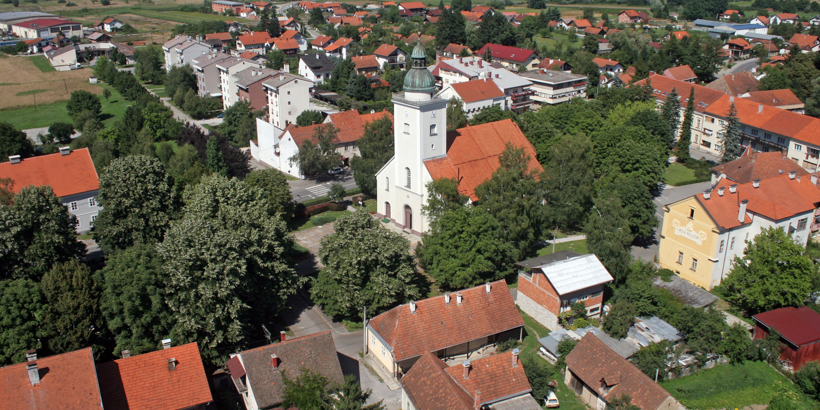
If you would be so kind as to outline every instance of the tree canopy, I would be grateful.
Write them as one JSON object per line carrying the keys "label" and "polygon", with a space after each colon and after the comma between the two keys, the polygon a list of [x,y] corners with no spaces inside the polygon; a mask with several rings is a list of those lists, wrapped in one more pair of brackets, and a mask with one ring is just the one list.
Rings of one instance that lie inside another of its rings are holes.
{"label": "tree canopy", "polygon": [[[302,174],[307,175],[313,175],[325,172],[341,163],[341,155],[335,149],[335,142],[337,138],[338,129],[332,124],[324,124],[316,127],[311,138],[303,142],[299,149],[298,153],[288,159],[291,163],[299,166]],[[311,139],[316,140],[316,144],[312,142]]]}
{"label": "tree canopy", "polygon": [[262,189],[267,196],[268,202],[271,207],[270,211],[270,215],[277,215],[283,220],[287,222],[291,219],[296,206],[287,179],[284,174],[277,170],[273,169],[255,171],[248,175],[243,182],[249,186]]}
{"label": "tree canopy", "polygon": [[49,330],[48,348],[55,353],[63,353],[80,349],[99,341],[98,335],[103,328],[103,322],[100,310],[99,290],[92,278],[90,269],[76,260],[56,265],[45,275],[40,284],[46,303],[42,322],[45,328]]}
{"label": "tree canopy", "polygon": [[377,183],[375,175],[394,155],[394,148],[393,121],[389,118],[385,117],[369,123],[365,127],[364,135],[357,143],[360,152],[360,156],[355,156],[350,160],[350,164],[357,186],[361,188],[363,193],[372,196],[376,196],[376,191]]}

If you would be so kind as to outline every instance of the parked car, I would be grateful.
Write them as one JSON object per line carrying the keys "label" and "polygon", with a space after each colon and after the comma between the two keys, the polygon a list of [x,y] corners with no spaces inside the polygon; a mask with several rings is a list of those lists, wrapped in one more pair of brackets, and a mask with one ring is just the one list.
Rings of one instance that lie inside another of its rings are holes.
{"label": "parked car", "polygon": [[558,399],[554,392],[550,391],[547,398],[545,400],[545,407],[548,408],[558,408],[560,404]]}
{"label": "parked car", "polygon": [[335,175],[340,174],[344,172],[344,170],[342,167],[338,167],[338,166],[328,171],[328,174]]}

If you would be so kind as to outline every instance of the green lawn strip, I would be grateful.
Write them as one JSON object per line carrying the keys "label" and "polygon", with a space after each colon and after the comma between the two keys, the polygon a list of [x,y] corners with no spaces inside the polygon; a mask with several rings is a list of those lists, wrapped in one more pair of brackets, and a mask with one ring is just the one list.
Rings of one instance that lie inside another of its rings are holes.
{"label": "green lawn strip", "polygon": [[664,180],[668,185],[675,186],[681,186],[710,180],[710,177],[705,176],[702,178],[698,178],[694,169],[689,168],[683,164],[675,162],[669,165],[664,173]]}
{"label": "green lawn strip", "polygon": [[47,89],[37,89],[33,90],[23,91],[16,94],[16,96],[23,96],[37,94],[49,91],[51,91]]}
{"label": "green lawn strip", "polygon": [[292,220],[289,224],[290,232],[300,231],[314,227],[321,226],[334,221],[337,218],[342,215],[350,214],[351,212],[347,210],[341,211],[327,211],[313,216],[308,219],[303,218],[296,220]]}
{"label": "green lawn strip", "polygon": [[366,210],[369,212],[377,212],[377,204],[376,199],[369,199],[364,201]]}
{"label": "green lawn strip", "polygon": [[176,154],[179,152],[180,148],[177,142],[175,141],[164,141],[160,142],[156,142],[153,144],[155,149],[155,150],[162,144],[169,144],[172,148],[173,153]]}
{"label": "green lawn strip", "polygon": [[97,84],[101,87],[108,89],[111,94],[107,100],[101,96],[99,96],[102,103],[102,111],[101,116],[103,119],[103,124],[107,127],[113,126],[116,121],[124,115],[128,106],[132,105],[132,102],[128,102],[115,88],[107,84]]}
{"label": "green lawn strip", "polygon": [[[73,123],[72,118],[68,114],[66,107],[66,101],[60,101],[52,103],[25,107],[0,110],[0,121],[11,123],[16,129],[28,129],[33,128],[48,127],[55,122],[60,122]],[[110,127],[120,118],[122,117],[129,103],[112,87],[106,84],[98,84],[98,86],[109,89],[111,95],[108,100],[99,95],[102,106],[101,117],[103,124]]]}
{"label": "green lawn strip", "polygon": [[35,56],[33,57],[29,57],[31,61],[41,72],[45,73],[52,72],[56,72],[56,70],[51,64],[45,56]]}
{"label": "green lawn strip", "polygon": [[740,365],[721,365],[712,369],[702,370],[692,375],[659,383],[662,387],[689,409],[740,408],[754,404],[768,404],[777,391],[777,384],[781,383],[786,389],[798,392],[797,388],[785,377],[763,362],[745,362]]}
{"label": "green lawn strip", "polygon": [[172,11],[163,11],[148,9],[133,9],[130,13],[146,17],[188,24],[194,24],[206,20],[229,21],[248,21],[245,19],[239,18],[235,16],[226,16],[222,15],[192,12]]}
{"label": "green lawn strip", "polygon": [[[587,246],[586,239],[583,240],[568,242],[559,243],[555,244],[555,253],[563,250],[569,250],[581,254],[585,254],[589,253]],[[548,245],[538,250],[537,256],[541,256],[553,253],[553,245]]]}

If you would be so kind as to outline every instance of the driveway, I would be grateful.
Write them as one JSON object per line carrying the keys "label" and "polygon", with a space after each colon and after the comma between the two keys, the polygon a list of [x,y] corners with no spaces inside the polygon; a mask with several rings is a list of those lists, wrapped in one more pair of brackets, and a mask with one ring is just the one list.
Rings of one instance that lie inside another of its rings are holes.
{"label": "driveway", "polygon": [[735,74],[746,71],[751,71],[759,66],[759,58],[752,58],[735,63],[733,67],[729,68],[725,68],[718,72],[717,76],[719,77],[732,74]]}
{"label": "driveway", "polygon": [[641,259],[647,262],[654,262],[657,255],[658,255],[660,230],[663,225],[664,206],[705,191],[711,187],[711,182],[704,182],[677,187],[665,186],[661,189],[661,194],[653,200],[656,206],[656,215],[659,221],[659,224],[653,241],[643,246],[632,246],[632,252],[633,257]]}
{"label": "driveway", "polygon": [[330,186],[336,183],[342,184],[348,191],[357,187],[350,168],[346,168],[343,174],[335,175],[330,175],[324,174],[311,179],[297,180],[289,180],[288,183],[290,186],[293,197],[296,202],[302,202],[321,197],[326,196],[330,190]]}

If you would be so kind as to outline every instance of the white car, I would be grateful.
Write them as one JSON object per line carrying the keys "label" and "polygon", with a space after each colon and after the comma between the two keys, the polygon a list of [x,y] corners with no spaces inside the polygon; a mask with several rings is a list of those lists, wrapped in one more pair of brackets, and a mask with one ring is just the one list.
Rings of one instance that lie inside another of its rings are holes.
{"label": "white car", "polygon": [[334,167],[333,169],[329,170],[328,169],[328,174],[334,175],[343,173],[344,171],[345,170],[341,167]]}
{"label": "white car", "polygon": [[554,392],[550,391],[547,398],[545,400],[545,407],[548,408],[558,408],[560,404],[558,399]]}

